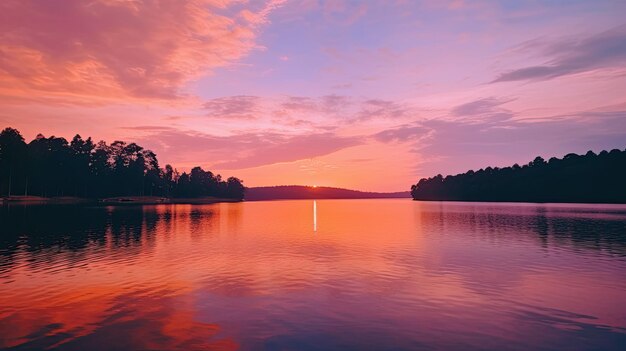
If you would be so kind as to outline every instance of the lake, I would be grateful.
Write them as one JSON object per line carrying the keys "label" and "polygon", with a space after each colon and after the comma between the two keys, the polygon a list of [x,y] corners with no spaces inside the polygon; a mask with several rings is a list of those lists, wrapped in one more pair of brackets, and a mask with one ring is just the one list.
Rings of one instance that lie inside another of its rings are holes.
{"label": "lake", "polygon": [[60,206],[0,206],[0,348],[11,350],[505,350],[623,350],[626,343],[626,206],[417,202],[403,199],[375,200],[306,200],[187,205],[96,207]]}

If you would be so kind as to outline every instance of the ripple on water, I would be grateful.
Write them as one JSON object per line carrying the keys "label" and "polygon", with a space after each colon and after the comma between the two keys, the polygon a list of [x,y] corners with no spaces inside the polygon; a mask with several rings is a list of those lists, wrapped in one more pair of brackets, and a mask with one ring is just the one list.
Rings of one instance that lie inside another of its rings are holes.
{"label": "ripple on water", "polygon": [[208,350],[255,349],[341,350],[345,349],[546,350],[618,350],[626,341],[626,206],[590,205],[425,203],[402,200],[317,200],[315,229],[311,201],[284,201],[192,206],[176,205],[113,208],[53,207],[1,208],[0,213],[0,348],[27,350],[52,348],[61,350],[96,349],[105,345],[112,349]]}

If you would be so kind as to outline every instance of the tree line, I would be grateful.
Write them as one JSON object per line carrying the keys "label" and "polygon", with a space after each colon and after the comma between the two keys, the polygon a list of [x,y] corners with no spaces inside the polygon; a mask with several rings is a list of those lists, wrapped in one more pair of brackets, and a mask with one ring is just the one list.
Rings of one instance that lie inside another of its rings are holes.
{"label": "tree line", "polygon": [[67,196],[98,198],[121,196],[203,197],[210,196],[237,199],[243,199],[245,189],[240,179],[233,177],[223,180],[220,176],[196,166],[188,173],[180,173],[170,165],[161,168],[155,153],[136,144],[118,141],[108,144],[103,141],[94,144],[91,138],[84,139],[78,134],[69,142],[64,138],[39,136],[27,144],[17,129],[5,128],[0,134],[0,196],[33,195],[46,197]]}
{"label": "tree line", "polygon": [[613,149],[596,154],[590,151],[583,155],[571,153],[561,159],[553,157],[546,162],[543,158],[537,157],[531,162],[522,166],[516,165],[502,168],[492,167],[444,177],[440,174],[430,178],[423,178],[416,184],[411,186],[411,194],[414,200],[478,201],[543,202],[617,203],[626,203],[626,150]]}

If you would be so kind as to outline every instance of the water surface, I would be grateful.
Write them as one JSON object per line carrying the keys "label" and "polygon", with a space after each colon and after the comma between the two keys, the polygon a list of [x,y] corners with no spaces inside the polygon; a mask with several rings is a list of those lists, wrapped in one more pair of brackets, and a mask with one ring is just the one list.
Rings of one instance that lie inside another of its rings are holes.
{"label": "water surface", "polygon": [[93,207],[7,206],[0,208],[0,348],[14,350],[494,350],[619,350],[626,345],[626,206],[432,203],[396,200],[311,200],[192,205]]}

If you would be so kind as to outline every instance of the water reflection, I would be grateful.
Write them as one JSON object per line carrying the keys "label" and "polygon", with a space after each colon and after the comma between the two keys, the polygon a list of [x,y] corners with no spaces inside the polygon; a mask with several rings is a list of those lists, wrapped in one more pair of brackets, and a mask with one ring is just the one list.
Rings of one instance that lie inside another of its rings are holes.
{"label": "water reflection", "polygon": [[[0,218],[0,348],[21,350],[58,349],[64,350],[107,349],[211,350],[444,349],[448,350],[497,349],[529,350],[590,349],[617,350],[626,340],[626,206],[424,203],[399,200],[313,200],[313,237],[311,233],[311,200],[219,204],[202,206],[178,205],[103,207],[2,207]],[[325,224],[318,228],[317,217]]]}
{"label": "water reflection", "polygon": [[315,233],[317,230],[317,202],[315,199],[313,202],[313,229]]}

